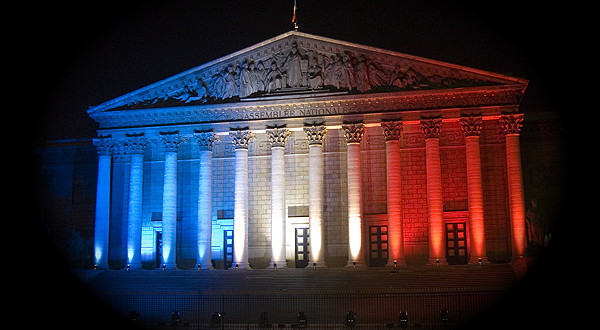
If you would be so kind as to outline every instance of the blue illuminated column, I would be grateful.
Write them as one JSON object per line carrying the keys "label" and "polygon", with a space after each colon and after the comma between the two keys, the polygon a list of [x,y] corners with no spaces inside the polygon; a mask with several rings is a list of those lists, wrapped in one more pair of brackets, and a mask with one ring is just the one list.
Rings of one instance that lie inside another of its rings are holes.
{"label": "blue illuminated column", "polygon": [[238,268],[250,268],[248,261],[248,146],[250,141],[255,135],[248,130],[231,130],[229,134],[234,145],[235,151],[235,177],[234,200],[234,244],[233,267]]}
{"label": "blue illuminated column", "polygon": [[125,144],[126,153],[130,155],[130,173],[129,192],[128,211],[127,234],[127,264],[130,269],[142,269],[141,260],[142,204],[143,182],[143,165],[144,151],[147,141],[143,134],[136,134],[128,135]]}
{"label": "blue illuminated column", "polygon": [[198,217],[197,222],[198,226],[197,237],[197,263],[201,269],[213,269],[212,264],[211,241],[212,233],[212,150],[214,143],[218,138],[212,131],[194,132],[194,138],[198,144],[199,148],[199,162],[198,201]]}
{"label": "blue illuminated column", "polygon": [[275,128],[266,130],[272,153],[271,158],[271,260],[269,268],[287,268],[286,257],[286,244],[285,240],[286,230],[285,187],[285,162],[284,158],[285,150],[285,143],[291,132],[285,128]]}
{"label": "blue illuminated column", "polygon": [[161,133],[160,138],[163,143],[165,150],[165,161],[163,195],[162,224],[162,262],[166,269],[176,269],[177,223],[176,224],[177,206],[177,153],[178,147],[182,140],[177,132]]}
{"label": "blue illuminated column", "polygon": [[327,132],[325,126],[321,125],[313,125],[304,128],[309,144],[309,228],[310,232],[309,241],[310,257],[309,266],[318,267],[326,267],[325,257],[323,221],[324,199],[324,170],[323,147],[323,140]]}
{"label": "blue illuminated column", "polygon": [[111,158],[113,142],[109,135],[103,136],[93,140],[93,142],[97,149],[98,155],[98,175],[96,201],[95,223],[94,242],[94,266],[101,269],[108,269],[108,256],[110,204],[111,180]]}
{"label": "blue illuminated column", "polygon": [[342,126],[347,144],[347,174],[348,196],[348,216],[349,250],[349,257],[347,267],[358,266],[366,266],[364,258],[364,250],[362,234],[363,230],[362,199],[362,182],[361,159],[361,152],[360,145],[364,131],[364,126],[360,123],[355,123]]}

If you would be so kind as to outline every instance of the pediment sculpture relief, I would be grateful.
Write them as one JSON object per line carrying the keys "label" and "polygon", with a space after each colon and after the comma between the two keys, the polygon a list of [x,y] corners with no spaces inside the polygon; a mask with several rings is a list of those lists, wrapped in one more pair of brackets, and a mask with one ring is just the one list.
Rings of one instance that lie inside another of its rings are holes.
{"label": "pediment sculpture relief", "polygon": [[403,67],[398,63],[390,65],[382,63],[368,55],[348,50],[332,54],[311,49],[304,49],[294,40],[289,48],[258,59],[250,57],[223,64],[211,75],[205,71],[196,73],[191,82],[182,87],[172,89],[157,96],[155,92],[144,98],[139,97],[133,101],[114,109],[129,109],[167,107],[172,106],[237,102],[254,98],[305,92],[345,92],[352,94],[452,88],[478,86],[494,84],[493,82],[474,79],[447,77],[421,72],[411,66]]}

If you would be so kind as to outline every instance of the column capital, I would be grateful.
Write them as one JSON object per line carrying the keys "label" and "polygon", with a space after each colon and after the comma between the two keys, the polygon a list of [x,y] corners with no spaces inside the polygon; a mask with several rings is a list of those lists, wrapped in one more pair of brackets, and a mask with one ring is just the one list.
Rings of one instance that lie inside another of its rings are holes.
{"label": "column capital", "polygon": [[381,122],[381,128],[382,126],[384,136],[386,141],[397,141],[400,139],[401,135],[401,131],[403,127],[403,123],[400,121],[390,121],[388,122]]}
{"label": "column capital", "polygon": [[349,123],[351,124],[346,124],[342,125],[342,127],[344,131],[344,136],[346,140],[347,144],[354,143],[360,143],[362,139],[364,132],[364,125],[361,123]]}
{"label": "column capital", "polygon": [[179,144],[180,145],[183,141],[184,143],[184,138],[181,137],[177,131],[175,132],[160,132],[160,140],[162,141],[163,145],[165,148],[165,152],[177,152]]}
{"label": "column capital", "polygon": [[285,147],[285,143],[288,138],[291,134],[291,132],[286,128],[270,128],[272,129],[267,129],[266,131],[268,138],[269,143],[271,144],[271,148],[276,147]]}
{"label": "column capital", "polygon": [[463,116],[459,118],[459,122],[463,130],[465,137],[470,136],[479,136],[481,133],[483,121],[481,116]]}
{"label": "column capital", "polygon": [[203,151],[212,151],[215,142],[221,139],[220,138],[220,137],[210,130],[211,131],[195,131],[193,135],[194,140],[195,140],[198,145],[200,150]]}
{"label": "column capital", "polygon": [[442,119],[440,118],[423,118],[420,122],[422,130],[423,130],[426,139],[433,138],[439,138],[441,133]]}
{"label": "column capital", "polygon": [[143,154],[148,141],[142,132],[139,134],[127,134],[124,146],[126,154]]}
{"label": "column capital", "polygon": [[248,149],[249,145],[249,143],[255,136],[256,135],[249,130],[245,129],[240,129],[242,130],[230,130],[229,134],[232,139],[232,143],[234,144],[235,149]]}
{"label": "column capital", "polygon": [[500,132],[504,135],[515,134],[519,134],[522,127],[522,123],[525,116],[521,113],[517,113],[515,114],[509,114],[501,115],[499,119],[499,126]]}
{"label": "column capital", "polygon": [[108,135],[104,136],[98,136],[98,138],[93,139],[93,144],[97,149],[98,155],[101,156],[111,156],[113,152],[114,147],[114,143],[111,137],[111,135]]}
{"label": "column capital", "polygon": [[326,126],[322,125],[312,125],[310,126],[305,126],[303,129],[307,137],[310,146],[311,145],[322,145],[325,136],[327,132]]}

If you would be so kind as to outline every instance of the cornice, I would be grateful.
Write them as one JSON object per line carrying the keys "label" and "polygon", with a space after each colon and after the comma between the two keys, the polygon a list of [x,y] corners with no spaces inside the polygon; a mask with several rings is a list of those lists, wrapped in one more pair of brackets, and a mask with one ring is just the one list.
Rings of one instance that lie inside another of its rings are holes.
{"label": "cornice", "polygon": [[248,122],[264,120],[319,117],[325,119],[330,116],[354,115],[393,112],[482,107],[505,106],[517,106],[526,86],[520,85],[507,86],[481,87],[421,91],[335,96],[286,100],[247,102],[148,109],[109,111],[90,114],[90,116],[100,124],[100,129],[128,128],[184,124],[209,124],[233,122]]}

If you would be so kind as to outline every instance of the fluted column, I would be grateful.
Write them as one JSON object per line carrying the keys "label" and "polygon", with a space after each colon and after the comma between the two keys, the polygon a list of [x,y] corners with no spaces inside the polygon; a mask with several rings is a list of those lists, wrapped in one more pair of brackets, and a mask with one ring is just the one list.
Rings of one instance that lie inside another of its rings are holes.
{"label": "fluted column", "polygon": [[176,269],[177,224],[176,220],[177,212],[177,152],[181,139],[178,132],[172,133],[161,133],[160,138],[165,149],[164,179],[163,190],[162,225],[162,263],[166,269]]}
{"label": "fluted column", "polygon": [[428,264],[434,265],[441,264],[447,264],[445,246],[445,240],[443,214],[443,198],[440,151],[439,144],[442,122],[442,118],[429,118],[421,120],[421,126],[425,136],[426,170],[427,204],[429,232],[429,260]]}
{"label": "fluted column", "polygon": [[364,248],[362,242],[363,225],[362,212],[362,179],[360,145],[364,131],[364,127],[362,123],[342,125],[347,145],[347,174],[348,196],[348,222],[349,244],[349,258],[347,266],[366,266],[364,258]]}
{"label": "fluted column", "polygon": [[389,253],[388,266],[395,266],[406,265],[404,254],[403,225],[402,210],[401,180],[400,159],[400,138],[402,127],[402,122],[396,121],[391,122],[382,122],[381,124],[386,142],[386,162],[387,184],[387,204],[388,226],[388,245]]}
{"label": "fluted column", "polygon": [[212,264],[212,250],[211,252],[212,238],[212,150],[214,143],[219,138],[211,130],[204,132],[198,132],[194,133],[194,138],[198,144],[199,148],[199,172],[198,189],[197,248],[197,255],[196,260],[199,269],[213,269]]}
{"label": "fluted column", "polygon": [[284,153],[285,143],[291,132],[285,128],[275,128],[266,130],[272,153],[271,158],[271,260],[269,268],[287,268],[286,257],[286,243],[285,239],[286,231],[285,183],[285,166]]}
{"label": "fluted column", "polygon": [[94,266],[101,269],[108,269],[109,230],[110,214],[111,175],[111,169],[113,142],[109,135],[94,139],[93,142],[97,149],[98,155],[98,165],[97,184],[94,237]]}
{"label": "fluted column", "polygon": [[513,260],[524,256],[526,244],[525,219],[524,197],[523,188],[519,137],[522,126],[523,118],[523,114],[510,114],[506,115],[502,115],[499,121],[501,133],[505,136],[508,185],[512,242],[512,256]]}
{"label": "fluted column", "polygon": [[480,150],[480,134],[483,122],[481,116],[467,116],[459,118],[465,136],[466,148],[466,156],[467,178],[468,202],[469,225],[470,231],[470,253],[469,263],[485,263],[489,262],[486,254],[485,233],[484,208]]}
{"label": "fluted column", "polygon": [[325,256],[323,227],[324,179],[323,139],[327,131],[324,125],[312,125],[304,128],[309,144],[309,228],[310,232],[309,241],[309,266],[318,267],[326,267]]}
{"label": "fluted column", "polygon": [[250,268],[248,261],[248,145],[251,139],[254,138],[254,134],[248,130],[233,130],[229,132],[235,149],[235,185],[234,208],[234,248],[233,263],[235,268]]}
{"label": "fluted column", "polygon": [[126,153],[130,155],[130,173],[129,190],[128,211],[127,234],[127,264],[129,269],[141,269],[141,249],[142,215],[143,173],[143,165],[144,151],[147,141],[143,134],[137,134],[128,136],[125,143]]}

